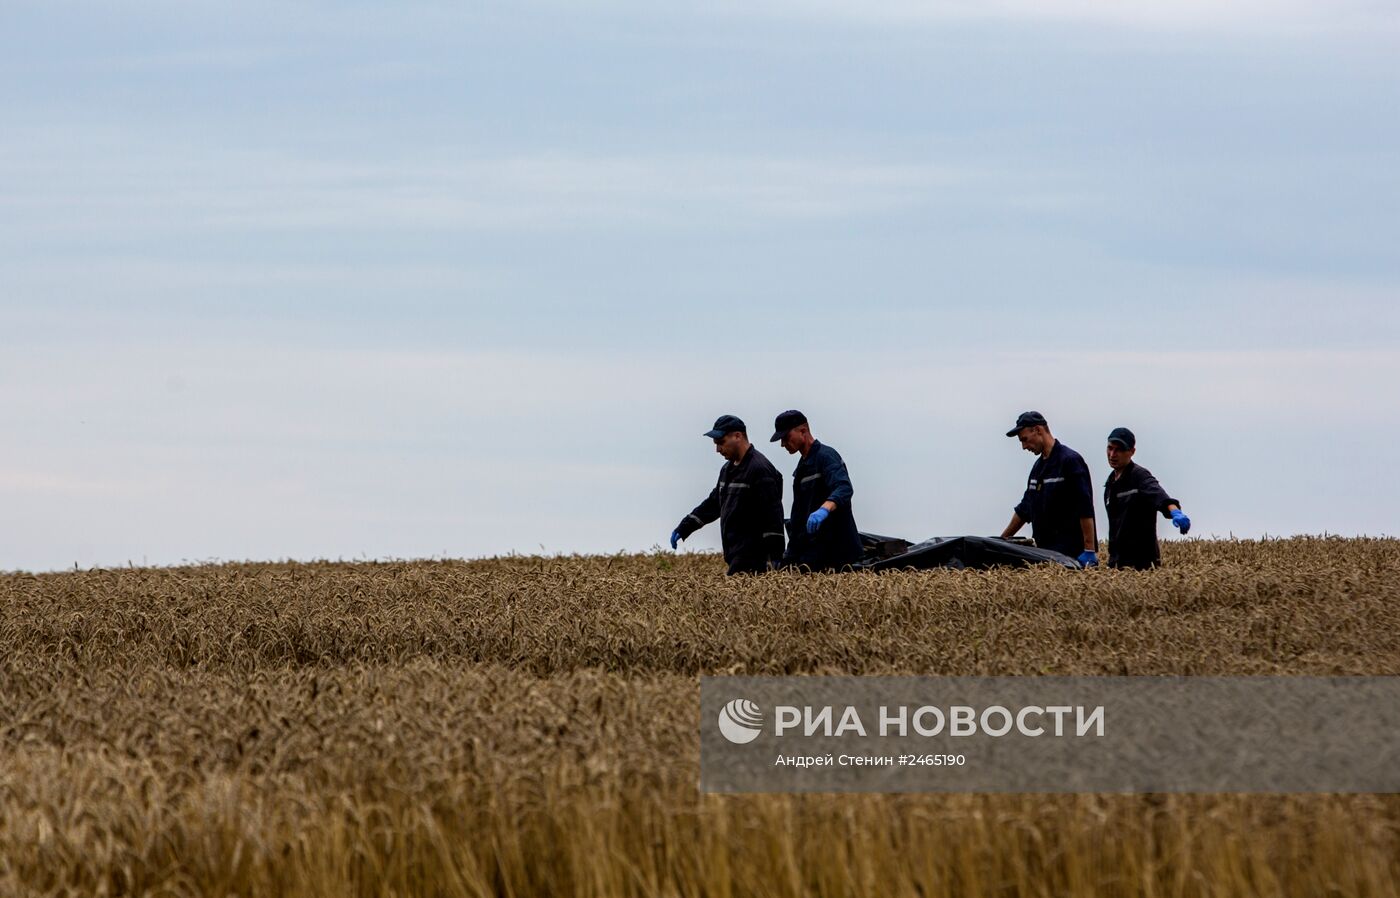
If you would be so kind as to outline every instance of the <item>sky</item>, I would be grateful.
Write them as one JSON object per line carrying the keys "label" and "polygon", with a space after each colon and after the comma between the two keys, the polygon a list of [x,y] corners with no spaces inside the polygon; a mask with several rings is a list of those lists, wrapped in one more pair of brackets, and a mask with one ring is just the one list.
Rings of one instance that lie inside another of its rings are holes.
{"label": "sky", "polygon": [[[1391,2],[1091,2],[1084,0],[655,3],[525,0],[508,4],[8,0],[0,12],[0,540],[0,569],[29,571],[224,560],[416,558],[654,550],[713,484],[722,461],[702,434],[720,414],[735,413],[785,476],[796,461],[767,439],[776,413],[798,407],[849,465],[861,529],[909,538],[1002,531],[1034,459],[1002,435],[1022,410],[1038,409],[1102,482],[1106,433],[1123,424],[1138,433],[1138,455],[1194,519],[1192,535],[1251,538],[1309,533],[1396,535],[1400,492],[1388,455],[1400,438],[1400,10]],[[719,548],[715,524],[684,543],[685,552]]]}

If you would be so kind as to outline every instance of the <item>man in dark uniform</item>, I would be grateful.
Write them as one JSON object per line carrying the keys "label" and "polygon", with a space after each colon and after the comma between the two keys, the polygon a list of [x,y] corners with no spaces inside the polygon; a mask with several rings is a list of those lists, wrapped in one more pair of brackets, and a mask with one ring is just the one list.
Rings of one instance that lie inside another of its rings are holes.
{"label": "man in dark uniform", "polygon": [[1184,536],[1190,529],[1190,520],[1180,508],[1180,503],[1165,492],[1151,472],[1135,463],[1135,435],[1127,427],[1114,428],[1108,437],[1107,459],[1112,471],[1105,485],[1104,497],[1109,519],[1109,566],[1142,569],[1154,567],[1161,561],[1156,529],[1156,517],[1158,513],[1171,520]]}
{"label": "man in dark uniform", "polygon": [[785,566],[805,567],[813,571],[830,571],[856,564],[862,559],[863,549],[851,508],[853,489],[844,461],[835,449],[819,442],[812,436],[805,414],[796,410],[788,410],[777,416],[771,442],[781,441],[783,448],[791,454],[800,453],[801,458],[794,472],[792,512],[787,522],[789,542],[783,562]]}
{"label": "man in dark uniform", "polygon": [[1019,437],[1022,448],[1038,455],[1029,475],[1027,488],[1002,536],[1005,540],[1015,535],[1027,521],[1033,525],[1033,537],[1038,547],[1050,549],[1078,560],[1083,567],[1097,566],[1097,542],[1091,482],[1088,467],[1081,455],[1054,438],[1043,415],[1035,411],[1021,413],[1007,437]]}
{"label": "man in dark uniform", "polygon": [[706,499],[678,524],[670,538],[672,548],[704,525],[719,519],[724,557],[729,566],[727,574],[764,573],[781,562],[784,549],[781,476],[774,467],[748,440],[744,422],[732,414],[718,418],[712,429],[703,435],[714,440],[715,448],[726,460],[720,471],[717,484]]}

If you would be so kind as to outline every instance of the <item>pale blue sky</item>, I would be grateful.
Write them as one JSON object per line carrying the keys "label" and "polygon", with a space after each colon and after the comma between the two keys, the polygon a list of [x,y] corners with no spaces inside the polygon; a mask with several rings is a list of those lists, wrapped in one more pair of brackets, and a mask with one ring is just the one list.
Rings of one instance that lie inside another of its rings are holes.
{"label": "pale blue sky", "polygon": [[[1201,534],[1395,533],[1400,496],[1386,451],[1400,440],[1400,7],[1364,2],[976,2],[526,3],[460,9],[450,4],[128,2],[5,3],[0,9],[0,325],[0,410],[0,569],[35,569],[203,559],[476,556],[502,552],[643,550],[659,543],[711,486],[720,461],[701,434],[720,413],[738,413],[765,440],[775,412],[796,405],[848,460],[861,527],[908,537],[1000,531],[1032,459],[1001,435],[1020,410],[1037,407],[1102,480],[1104,435],[1120,423],[1138,431],[1142,461],[1181,499]],[[794,461],[766,441],[761,447],[785,474]],[[687,545],[717,548],[716,526]]]}

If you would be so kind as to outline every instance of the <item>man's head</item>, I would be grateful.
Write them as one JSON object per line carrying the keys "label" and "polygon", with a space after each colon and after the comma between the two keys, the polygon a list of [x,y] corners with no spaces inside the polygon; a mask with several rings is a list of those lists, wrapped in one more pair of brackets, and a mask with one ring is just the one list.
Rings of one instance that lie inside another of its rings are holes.
{"label": "man's head", "polygon": [[788,410],[778,415],[775,420],[775,431],[769,442],[779,442],[789,454],[801,452],[805,454],[809,450],[813,440],[806,416],[798,410]]}
{"label": "man's head", "polygon": [[1054,439],[1048,427],[1048,423],[1044,416],[1037,411],[1027,411],[1018,416],[1014,427],[1006,433],[1006,437],[1018,437],[1022,448],[1035,454],[1044,455],[1053,447]]}
{"label": "man's head", "polygon": [[745,423],[735,415],[724,415],[717,419],[712,429],[703,435],[713,440],[716,451],[732,463],[740,462],[749,447]]}
{"label": "man's head", "polygon": [[1108,436],[1106,451],[1107,460],[1111,468],[1118,472],[1130,464],[1135,453],[1135,436],[1132,431],[1124,427],[1117,427]]}

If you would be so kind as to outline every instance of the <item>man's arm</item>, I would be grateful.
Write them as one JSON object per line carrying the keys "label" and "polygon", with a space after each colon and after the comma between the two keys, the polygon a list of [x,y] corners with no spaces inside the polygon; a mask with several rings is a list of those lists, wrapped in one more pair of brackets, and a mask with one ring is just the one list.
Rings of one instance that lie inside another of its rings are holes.
{"label": "man's arm", "polygon": [[838,507],[849,507],[853,492],[849,476],[843,461],[834,450],[824,450],[825,454],[822,470],[823,477],[830,490],[828,498],[810,515],[806,523],[807,533],[814,533],[832,512],[836,511]]}
{"label": "man's arm", "polygon": [[1015,535],[1026,523],[1033,521],[1033,491],[1028,487],[1025,491],[1021,500],[1014,508],[1012,518],[1003,532],[1001,538],[1008,539]]}
{"label": "man's arm", "polygon": [[1093,496],[1093,487],[1088,467],[1081,457],[1074,466],[1073,481],[1076,488],[1075,499],[1076,509],[1080,522],[1083,539],[1083,545],[1086,552],[1097,552],[1096,520]]}
{"label": "man's arm", "polygon": [[1084,550],[1087,552],[1097,552],[1096,525],[1095,518],[1090,517],[1080,519]]}
{"label": "man's arm", "polygon": [[719,489],[717,484],[707,498],[703,501],[677,525],[676,530],[681,539],[686,539],[694,532],[705,525],[718,519],[720,510]]}
{"label": "man's arm", "polygon": [[1175,499],[1169,496],[1154,476],[1150,475],[1143,478],[1139,486],[1140,492],[1145,495],[1153,507],[1157,509],[1164,517],[1171,518],[1171,510],[1180,508],[1180,503]]}
{"label": "man's arm", "polygon": [[834,512],[839,505],[849,506],[853,493],[853,489],[848,472],[843,460],[833,450],[823,469],[824,479],[830,491],[827,499],[823,503],[822,507]]}
{"label": "man's arm", "polygon": [[1190,518],[1181,510],[1179,501],[1168,495],[1153,475],[1146,475],[1140,484],[1139,489],[1162,515],[1171,520],[1173,525],[1184,535],[1188,533],[1191,525]]}
{"label": "man's arm", "polygon": [[1167,505],[1163,513],[1168,516],[1183,536],[1188,533],[1191,525],[1190,519],[1175,502]]}
{"label": "man's arm", "polygon": [[758,503],[758,520],[761,527],[760,536],[769,559],[781,559],[785,551],[785,538],[782,505],[782,481],[779,476],[761,478],[755,485]]}

